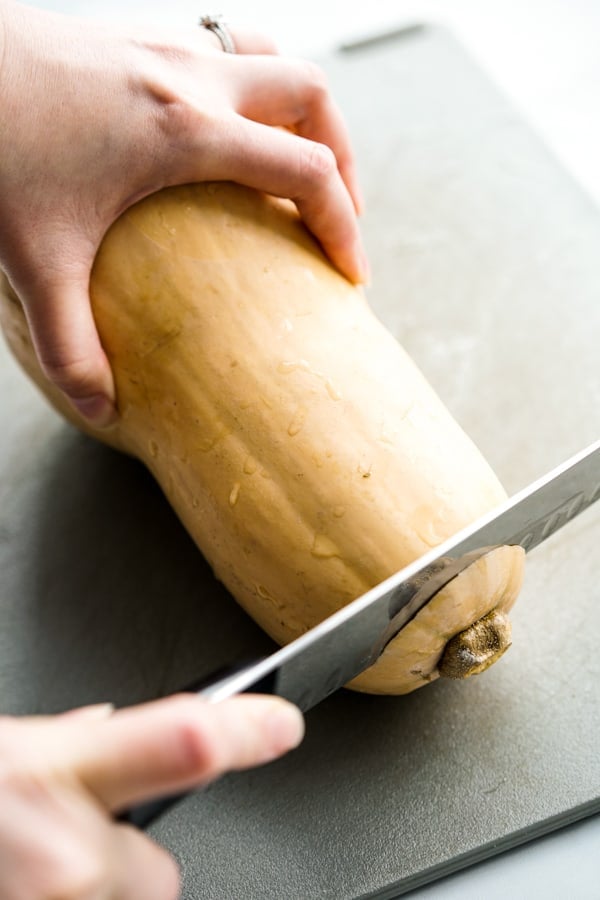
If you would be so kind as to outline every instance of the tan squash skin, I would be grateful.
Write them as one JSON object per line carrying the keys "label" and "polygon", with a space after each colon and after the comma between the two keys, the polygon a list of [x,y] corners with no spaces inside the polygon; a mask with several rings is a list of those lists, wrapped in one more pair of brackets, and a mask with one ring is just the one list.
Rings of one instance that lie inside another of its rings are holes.
{"label": "tan squash skin", "polygon": [[[39,371],[22,312],[4,279],[1,321],[15,356],[60,411],[86,431],[145,462],[219,578],[254,619],[280,644],[290,641],[503,500],[506,494],[488,465],[397,342],[370,311],[362,292],[334,271],[301,224],[291,205],[227,183],[169,188],[128,210],[106,236],[95,264],[91,288],[95,318],[116,377],[120,422],[104,432],[89,430]],[[438,594],[387,648],[378,663],[351,683],[355,689],[378,693],[406,693],[438,677],[437,663],[449,639],[495,608],[507,611],[516,599],[522,581],[523,553],[516,548],[501,548],[474,565]]]}

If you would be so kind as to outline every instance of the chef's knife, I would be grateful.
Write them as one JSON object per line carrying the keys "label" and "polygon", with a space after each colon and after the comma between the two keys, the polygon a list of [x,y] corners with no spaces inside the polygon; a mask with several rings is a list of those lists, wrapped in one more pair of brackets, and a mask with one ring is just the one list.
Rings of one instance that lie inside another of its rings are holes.
{"label": "chef's knife", "polygon": [[[501,545],[519,545],[529,552],[600,498],[600,440],[575,455],[446,541],[320,623],[302,636],[266,658],[231,672],[202,687],[196,685],[189,688],[213,703],[247,691],[273,693],[292,701],[305,712],[376,662],[386,646],[434,595],[471,564]],[[125,816],[130,821],[144,827],[178,798],[168,798],[139,807]]]}

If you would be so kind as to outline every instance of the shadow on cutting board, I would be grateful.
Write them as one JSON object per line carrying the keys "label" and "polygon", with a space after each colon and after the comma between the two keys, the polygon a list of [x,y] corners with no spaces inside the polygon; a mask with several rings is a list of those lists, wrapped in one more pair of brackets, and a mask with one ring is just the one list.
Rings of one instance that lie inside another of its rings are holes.
{"label": "shadow on cutting board", "polygon": [[47,711],[102,699],[124,705],[171,692],[237,658],[270,652],[275,646],[248,617],[214,577],[212,571],[179,522],[153,478],[141,464],[66,428],[59,433],[46,455],[46,470],[36,508],[38,517],[30,537],[31,578],[30,601],[32,608],[30,626],[36,633],[37,658],[32,670],[40,709]]}

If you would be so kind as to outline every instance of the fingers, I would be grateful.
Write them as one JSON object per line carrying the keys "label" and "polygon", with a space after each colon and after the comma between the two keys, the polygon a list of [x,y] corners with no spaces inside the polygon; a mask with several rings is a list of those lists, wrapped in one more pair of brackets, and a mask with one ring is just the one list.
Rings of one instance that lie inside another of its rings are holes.
{"label": "fingers", "polygon": [[107,702],[105,703],[99,703],[73,709],[59,714],[60,718],[87,720],[102,720],[110,717],[116,709],[112,703]]}
{"label": "fingers", "polygon": [[34,292],[25,289],[21,294],[37,355],[46,376],[64,392],[76,410],[93,425],[104,428],[116,419],[114,381],[108,360],[101,345],[92,314],[88,291],[88,279],[83,274],[75,276],[57,271],[50,282],[39,280]]}
{"label": "fingers", "polygon": [[[235,116],[223,120],[220,124],[220,139],[210,163],[204,158],[202,162],[204,171],[209,172],[208,179],[234,181],[294,201],[306,225],[320,242],[326,254],[345,276],[354,283],[361,283],[368,279],[368,265],[351,197],[341,177],[334,154],[326,145],[310,141],[285,131]],[[194,154],[192,154],[190,178],[194,180]]]}
{"label": "fingers", "polygon": [[[179,874],[176,864],[165,851],[135,829],[117,825],[99,806],[96,800],[80,787],[71,772],[60,774],[57,767],[52,765],[52,758],[65,742],[64,718],[48,719],[14,720],[10,740],[0,747],[0,844],[0,898],[81,898],[118,897],[124,900],[174,900],[179,894]],[[29,769],[32,754],[37,757],[38,764]]]}
{"label": "fingers", "polygon": [[110,896],[135,900],[175,900],[180,894],[180,881],[178,868],[174,860],[164,849],[157,845],[137,829],[126,825],[114,826],[112,833],[111,873],[110,877],[111,887]]}
{"label": "fingers", "polygon": [[363,207],[350,139],[341,113],[328,91],[322,71],[311,63],[272,56],[221,54],[220,68],[224,94],[220,97],[221,115],[217,120],[211,114],[209,134],[200,97],[196,108],[191,92],[187,95],[192,119],[186,122],[186,162],[174,178],[181,180],[231,180],[295,202],[304,221],[335,265],[355,284],[368,281],[369,269],[360,234],[356,213]]}
{"label": "fingers", "polygon": [[210,704],[194,696],[179,696],[118,712],[105,722],[87,723],[84,737],[74,748],[68,763],[91,791],[111,810],[117,810],[136,802],[161,796],[211,781],[227,771],[255,766],[270,761],[298,745],[303,735],[303,719],[295,706],[277,698],[245,695],[220,703]]}
{"label": "fingers", "polygon": [[[247,54],[266,55],[277,54],[277,48],[273,39],[269,36],[258,31],[240,27],[232,27],[226,26],[234,45],[236,54]],[[203,41],[209,46],[220,52],[224,52],[223,44],[218,36],[210,29],[200,25],[200,32],[196,34],[196,42]]]}
{"label": "fingers", "polygon": [[239,67],[240,77],[237,86],[236,107],[239,114],[264,124],[287,127],[304,138],[327,145],[333,152],[342,178],[351,196],[357,213],[362,210],[362,200],[350,138],[343,116],[328,88],[324,72],[315,64],[302,60],[263,57],[249,58],[245,57],[234,62]]}
{"label": "fingers", "polygon": [[256,31],[243,28],[236,27],[230,28],[230,32],[237,54],[245,54],[274,55],[278,53],[277,47],[273,39],[266,35]]}
{"label": "fingers", "polygon": [[0,824],[0,896],[55,897],[117,897],[129,900],[176,900],[180,878],[174,861],[139,831],[116,823],[106,812],[204,782],[228,770],[264,763],[298,744],[303,734],[303,718],[294,706],[277,698],[246,695],[212,705],[188,694],[113,713],[105,705],[85,708],[60,716],[2,720],[0,726]]}

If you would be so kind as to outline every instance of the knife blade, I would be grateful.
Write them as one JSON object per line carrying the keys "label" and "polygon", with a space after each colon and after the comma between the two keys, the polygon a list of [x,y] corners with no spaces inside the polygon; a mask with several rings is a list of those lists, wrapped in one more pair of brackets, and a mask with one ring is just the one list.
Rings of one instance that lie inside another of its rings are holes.
{"label": "knife blade", "polygon": [[307,633],[268,657],[216,681],[199,692],[208,700],[217,701],[251,689],[270,680],[272,692],[289,700],[307,711],[374,663],[388,644],[436,593],[476,560],[500,546],[519,545],[528,553],[600,498],[600,439],[555,468],[482,517],[311,629]]}
{"label": "knife blade", "polygon": [[[600,439],[573,456],[456,534],[270,656],[232,671],[205,684],[188,687],[210,702],[218,702],[237,694],[250,691],[273,693],[289,700],[306,712],[376,662],[387,645],[433,596],[470,565],[500,546],[519,545],[528,553],[600,499]],[[123,816],[129,822],[144,827],[180,798],[172,797],[141,805]]]}

